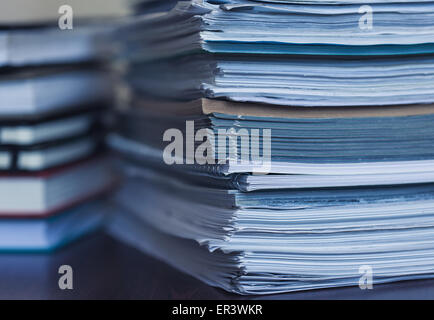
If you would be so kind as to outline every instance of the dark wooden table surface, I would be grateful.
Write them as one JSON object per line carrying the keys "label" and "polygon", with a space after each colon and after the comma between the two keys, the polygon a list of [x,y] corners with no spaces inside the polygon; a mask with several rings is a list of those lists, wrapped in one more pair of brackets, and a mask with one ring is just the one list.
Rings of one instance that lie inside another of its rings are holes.
{"label": "dark wooden table surface", "polygon": [[[263,297],[245,297],[229,294],[219,289],[210,287],[193,278],[178,271],[130,247],[124,245],[104,233],[100,232],[50,254],[0,254],[0,299],[231,299],[262,298],[287,299],[434,299],[434,280],[409,281],[383,285],[375,285],[373,290],[361,290],[357,287],[321,290]],[[74,286],[73,290],[60,290],[58,286],[59,275],[58,270],[59,266],[67,264],[73,267]]]}

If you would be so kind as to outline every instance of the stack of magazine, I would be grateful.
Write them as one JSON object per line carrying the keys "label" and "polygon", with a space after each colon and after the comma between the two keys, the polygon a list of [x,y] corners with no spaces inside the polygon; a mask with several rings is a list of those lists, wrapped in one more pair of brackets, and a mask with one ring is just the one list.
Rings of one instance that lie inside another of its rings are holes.
{"label": "stack of magazine", "polygon": [[105,2],[95,0],[95,7],[82,1],[69,1],[70,5],[65,7],[62,1],[42,1],[18,0],[0,3],[0,227],[0,250],[49,250],[68,242],[95,228],[100,224],[104,211],[100,202],[92,200],[109,189],[113,183],[113,177],[110,171],[108,160],[102,153],[103,132],[100,120],[110,93],[110,85],[95,61],[99,50],[96,41],[106,29],[104,17],[119,16],[118,7],[100,6]]}
{"label": "stack of magazine", "polygon": [[116,198],[119,210],[111,225],[112,233],[127,242],[214,286],[241,294],[266,294],[338,286],[369,285],[369,274],[374,283],[433,277],[434,270],[434,105],[434,1],[371,1],[370,5],[358,0],[309,1],[239,0],[192,0],[159,4],[119,30],[123,40],[117,53],[122,94],[119,98],[117,131],[109,136],[108,142],[120,156],[120,167],[126,179]]}

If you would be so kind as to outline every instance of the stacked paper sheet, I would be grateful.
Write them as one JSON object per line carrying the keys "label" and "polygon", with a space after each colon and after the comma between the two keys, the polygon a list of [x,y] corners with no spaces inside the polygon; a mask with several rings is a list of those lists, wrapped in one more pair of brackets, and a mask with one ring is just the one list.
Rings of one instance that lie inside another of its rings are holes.
{"label": "stacked paper sheet", "polygon": [[179,2],[171,6],[155,7],[119,31],[123,40],[116,59],[122,67],[121,84],[128,92],[120,97],[117,131],[107,141],[121,156],[120,166],[127,180],[115,198],[121,210],[111,227],[114,234],[128,242],[215,286],[240,294],[264,294],[338,286],[358,285],[364,270],[372,270],[374,283],[433,277],[434,156],[433,150],[434,84],[430,70],[433,57],[434,31],[433,27],[434,1],[374,1],[366,8],[364,1],[290,1],[204,0]]}
{"label": "stacked paper sheet", "polygon": [[[113,3],[103,7],[101,1],[95,1],[96,8],[80,1],[71,1],[68,8],[63,8],[61,1],[36,1],[20,0],[0,4],[0,230],[0,250],[49,250],[75,239],[99,226],[103,218],[104,208],[96,199],[109,189],[113,183],[108,160],[102,153],[103,132],[101,118],[102,113],[107,107],[110,95],[110,84],[96,62],[100,48],[97,39],[110,30],[105,18],[127,14],[113,7]],[[71,10],[68,22],[63,20],[67,11]],[[69,26],[63,29],[63,23]]]}

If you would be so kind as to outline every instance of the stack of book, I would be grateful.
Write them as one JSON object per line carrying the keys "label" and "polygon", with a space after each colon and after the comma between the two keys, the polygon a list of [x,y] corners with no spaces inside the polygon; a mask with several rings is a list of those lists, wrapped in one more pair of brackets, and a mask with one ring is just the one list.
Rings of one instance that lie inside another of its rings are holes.
{"label": "stack of book", "polygon": [[120,164],[126,179],[116,198],[120,210],[110,229],[116,236],[213,285],[241,294],[267,294],[308,289],[362,284],[369,287],[371,275],[374,283],[433,277],[434,271],[434,105],[434,1],[372,1],[369,7],[362,1],[195,0],[179,2],[143,15],[121,30],[123,43],[117,59],[124,64],[123,87],[129,89],[119,103],[117,132],[109,136],[108,142],[122,157]]}
{"label": "stack of book", "polygon": [[62,1],[18,0],[0,3],[0,228],[0,250],[50,250],[68,242],[97,227],[102,220],[104,210],[100,202],[93,200],[108,190],[114,183],[107,158],[102,153],[103,132],[101,124],[101,115],[108,104],[110,93],[110,84],[96,63],[98,49],[96,38],[108,30],[105,20],[95,19],[121,15],[115,1],[96,1],[90,5],[82,1],[69,1],[69,6],[64,7]]}

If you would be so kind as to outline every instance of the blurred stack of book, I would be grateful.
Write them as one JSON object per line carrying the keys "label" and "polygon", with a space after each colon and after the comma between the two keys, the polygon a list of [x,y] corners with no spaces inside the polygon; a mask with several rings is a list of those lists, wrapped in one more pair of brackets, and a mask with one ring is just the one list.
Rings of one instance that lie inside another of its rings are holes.
{"label": "blurred stack of book", "polygon": [[434,1],[371,1],[371,6],[364,6],[364,1],[194,0],[160,4],[122,29],[123,49],[118,52],[119,63],[125,66],[122,75],[124,92],[118,108],[119,127],[109,138],[109,144],[122,156],[121,167],[127,179],[115,199],[122,210],[111,226],[111,231],[120,238],[215,286],[240,294],[265,294],[337,286],[358,285],[362,275],[371,274],[375,283],[434,276],[434,106],[434,11]]}
{"label": "blurred stack of book", "polygon": [[97,62],[98,45],[96,39],[113,27],[112,19],[129,13],[121,1],[69,1],[66,7],[62,1],[50,0],[39,1],[31,0],[4,1],[0,5],[0,217],[0,250],[50,250],[68,242],[96,228],[102,220],[104,210],[97,198],[110,189],[114,180],[102,147],[104,134],[100,117],[108,105],[111,93],[110,83]]}

